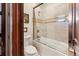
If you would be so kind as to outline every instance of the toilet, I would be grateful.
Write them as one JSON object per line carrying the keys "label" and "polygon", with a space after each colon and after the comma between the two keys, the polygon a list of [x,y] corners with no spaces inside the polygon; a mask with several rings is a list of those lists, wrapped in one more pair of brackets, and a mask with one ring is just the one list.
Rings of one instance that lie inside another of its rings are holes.
{"label": "toilet", "polygon": [[37,50],[34,46],[30,45],[28,47],[27,45],[24,49],[24,55],[27,56],[39,56]]}

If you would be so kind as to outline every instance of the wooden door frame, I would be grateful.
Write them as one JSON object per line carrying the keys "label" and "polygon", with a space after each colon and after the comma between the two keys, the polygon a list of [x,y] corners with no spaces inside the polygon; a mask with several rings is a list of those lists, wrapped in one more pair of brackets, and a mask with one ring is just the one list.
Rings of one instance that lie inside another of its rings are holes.
{"label": "wooden door frame", "polygon": [[24,35],[23,32],[24,34],[23,29],[23,16],[24,10],[23,12],[24,7],[23,9],[23,3],[12,3],[12,24],[13,22],[12,27],[13,25],[12,30],[12,55],[15,56],[23,56],[24,54]]}

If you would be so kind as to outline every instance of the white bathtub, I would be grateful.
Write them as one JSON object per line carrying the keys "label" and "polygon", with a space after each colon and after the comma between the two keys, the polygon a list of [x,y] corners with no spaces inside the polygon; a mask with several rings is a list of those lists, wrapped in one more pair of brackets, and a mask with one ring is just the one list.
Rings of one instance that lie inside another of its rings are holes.
{"label": "white bathtub", "polygon": [[43,55],[48,56],[64,56],[68,55],[68,44],[55,40],[50,39],[42,37],[41,37],[39,41],[36,39],[33,41],[33,44],[37,49],[39,53],[39,54],[45,56]]}

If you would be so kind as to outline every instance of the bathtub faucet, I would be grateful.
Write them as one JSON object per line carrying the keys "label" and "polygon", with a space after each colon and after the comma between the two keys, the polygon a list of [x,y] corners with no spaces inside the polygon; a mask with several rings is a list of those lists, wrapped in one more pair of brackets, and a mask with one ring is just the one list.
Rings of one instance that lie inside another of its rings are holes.
{"label": "bathtub faucet", "polygon": [[37,39],[40,40],[40,33],[39,32],[41,31],[37,30]]}

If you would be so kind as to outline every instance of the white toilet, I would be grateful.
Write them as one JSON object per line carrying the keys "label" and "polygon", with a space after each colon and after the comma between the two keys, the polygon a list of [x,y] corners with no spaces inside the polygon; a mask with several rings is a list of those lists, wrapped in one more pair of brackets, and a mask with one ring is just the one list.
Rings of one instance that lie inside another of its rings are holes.
{"label": "white toilet", "polygon": [[37,50],[34,46],[30,45],[28,47],[27,45],[24,49],[24,55],[27,56],[39,56]]}

